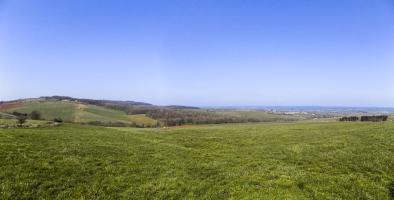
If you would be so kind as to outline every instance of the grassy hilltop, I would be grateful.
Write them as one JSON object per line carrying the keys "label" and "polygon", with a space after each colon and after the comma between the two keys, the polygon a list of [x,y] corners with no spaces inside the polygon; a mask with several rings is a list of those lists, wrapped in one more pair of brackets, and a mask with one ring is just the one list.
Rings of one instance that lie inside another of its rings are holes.
{"label": "grassy hilltop", "polygon": [[353,123],[327,122],[329,123],[287,123],[208,125],[153,129],[119,128],[104,128],[67,124],[55,127],[28,129],[0,129],[0,199],[22,199],[26,198],[61,199],[79,198],[84,199],[192,199],[196,198],[207,199],[391,199],[394,195],[394,122],[368,123],[357,122]]}

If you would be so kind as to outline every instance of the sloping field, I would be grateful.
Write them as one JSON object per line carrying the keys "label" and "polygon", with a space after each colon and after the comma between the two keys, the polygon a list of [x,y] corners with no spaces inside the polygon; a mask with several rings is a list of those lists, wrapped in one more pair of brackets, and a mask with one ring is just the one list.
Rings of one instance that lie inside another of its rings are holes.
{"label": "sloping field", "polygon": [[89,122],[93,121],[108,122],[115,122],[132,123],[150,125],[156,125],[156,120],[144,116],[138,115],[128,115],[124,112],[110,109],[103,107],[92,105],[88,105],[75,102],[67,101],[33,101],[29,102],[26,102],[11,106],[10,109],[6,109],[4,110],[10,112],[14,111],[24,113],[29,113],[33,111],[33,110],[37,110],[41,112],[43,119],[50,120],[59,117],[68,122]]}
{"label": "sloping field", "polygon": [[112,121],[117,121],[130,122],[127,117],[125,113],[121,111],[113,110],[102,107],[91,105],[84,105],[82,109],[78,110],[77,115],[79,116],[79,120],[76,121],[78,122],[99,121],[107,122]]}
{"label": "sloping field", "polygon": [[34,129],[0,129],[0,199],[21,199],[25,198],[40,199],[168,199],[350,199],[391,199],[394,195],[394,123],[333,123],[322,123],[240,124],[147,129],[125,128],[104,128],[67,124],[57,127]]}
{"label": "sloping field", "polygon": [[80,108],[76,114],[77,117],[75,121],[78,122],[88,122],[92,121],[111,122],[135,123],[139,125],[145,124],[146,125],[156,125],[156,120],[150,118],[145,116],[146,115],[128,115],[121,111],[109,109],[106,108],[93,105],[85,105],[81,110]]}
{"label": "sloping field", "polygon": [[136,124],[155,125],[157,124],[157,120],[151,119],[153,118],[148,117],[143,114],[137,114],[133,115],[127,115],[127,116],[129,119],[130,120],[136,123]]}
{"label": "sloping field", "polygon": [[14,103],[0,104],[0,111],[11,110],[9,109],[15,108],[21,106],[22,103],[18,102],[12,102]]}
{"label": "sloping field", "polygon": [[14,111],[24,113],[30,113],[34,110],[37,110],[41,112],[43,118],[46,119],[51,120],[55,118],[55,117],[59,117],[66,121],[70,122],[74,121],[74,116],[76,108],[76,104],[72,102],[54,101],[46,101],[44,102],[34,101],[32,102],[26,102],[22,103],[17,107],[8,110],[6,110],[11,112]]}
{"label": "sloping field", "polygon": [[12,115],[7,113],[0,112],[0,118],[2,119],[3,118],[8,119],[6,118],[11,119],[16,117]]}

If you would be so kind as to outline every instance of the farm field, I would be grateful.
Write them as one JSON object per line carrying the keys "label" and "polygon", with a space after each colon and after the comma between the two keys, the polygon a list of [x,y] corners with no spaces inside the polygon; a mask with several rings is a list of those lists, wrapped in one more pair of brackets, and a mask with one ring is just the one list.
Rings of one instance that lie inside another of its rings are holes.
{"label": "farm field", "polygon": [[98,121],[106,123],[111,122],[134,123],[140,125],[156,125],[156,120],[150,118],[145,116],[139,115],[128,115],[124,112],[110,109],[98,106],[67,101],[33,101],[29,102],[25,102],[14,105],[9,109],[5,109],[1,111],[13,112],[14,111],[24,113],[30,113],[35,110],[39,111],[42,115],[42,118],[46,120],[52,120],[55,118],[60,118],[67,122],[73,122],[80,123]]}
{"label": "farm field", "polygon": [[33,111],[33,110],[37,110],[41,112],[44,119],[51,120],[57,117],[59,117],[66,121],[70,122],[74,120],[74,116],[76,111],[75,106],[76,108],[76,104],[71,102],[52,101],[38,102],[40,101],[36,101],[32,102],[27,102],[21,103],[11,109],[5,110],[10,112],[14,111],[24,113],[29,113]]}
{"label": "farm field", "polygon": [[108,128],[67,124],[55,127],[28,129],[0,129],[0,199],[68,199],[72,198],[85,199],[256,199],[392,199],[394,194],[394,122],[378,123],[346,123],[332,122],[322,123],[292,122],[287,123],[207,125],[166,128]]}

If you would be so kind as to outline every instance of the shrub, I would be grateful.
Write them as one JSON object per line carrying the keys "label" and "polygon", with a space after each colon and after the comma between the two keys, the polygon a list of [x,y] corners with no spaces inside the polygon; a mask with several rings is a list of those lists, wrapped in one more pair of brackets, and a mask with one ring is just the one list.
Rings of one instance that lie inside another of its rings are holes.
{"label": "shrub", "polygon": [[26,113],[22,113],[14,111],[11,113],[11,114],[18,117],[19,116],[27,116],[27,114]]}
{"label": "shrub", "polygon": [[41,113],[39,111],[35,110],[30,113],[30,118],[34,120],[40,120],[41,118]]}
{"label": "shrub", "polygon": [[62,118],[56,117],[56,119],[55,117],[53,121],[55,122],[62,123],[63,122]]}
{"label": "shrub", "polygon": [[27,118],[27,116],[25,115],[19,115],[18,117],[17,115],[17,119],[20,126],[21,125],[25,123]]}

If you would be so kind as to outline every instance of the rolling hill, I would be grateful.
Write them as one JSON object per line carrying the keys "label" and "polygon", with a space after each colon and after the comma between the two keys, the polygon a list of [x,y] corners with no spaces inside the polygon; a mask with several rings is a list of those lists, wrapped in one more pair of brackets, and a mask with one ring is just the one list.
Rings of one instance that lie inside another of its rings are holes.
{"label": "rolling hill", "polygon": [[92,99],[82,99],[64,96],[53,96],[46,97],[23,99],[5,102],[0,102],[0,118],[9,118],[11,114],[17,115],[24,114],[29,114],[33,111],[40,111],[42,120],[52,120],[55,118],[60,118],[66,122],[80,123],[84,124],[108,126],[134,126],[139,127],[176,126],[190,124],[213,124],[236,123],[261,122],[283,122],[314,119],[321,118],[327,118],[323,115],[317,115],[308,113],[304,114],[297,114],[275,113],[265,110],[256,110],[222,109],[200,108],[196,107],[175,105],[167,106],[158,106],[143,102],[129,101],[98,100]]}
{"label": "rolling hill", "polygon": [[87,123],[91,122],[114,123],[118,122],[128,124],[133,124],[143,126],[152,126],[157,124],[157,121],[142,114],[131,115],[127,115],[125,112],[104,107],[90,104],[82,103],[78,101],[63,100],[32,99],[28,100],[23,100],[11,103],[5,104],[0,107],[0,112],[5,112],[10,113],[14,112],[23,113],[30,113],[35,110],[40,111],[42,119],[48,120],[52,120],[55,118],[61,118],[66,122]]}

